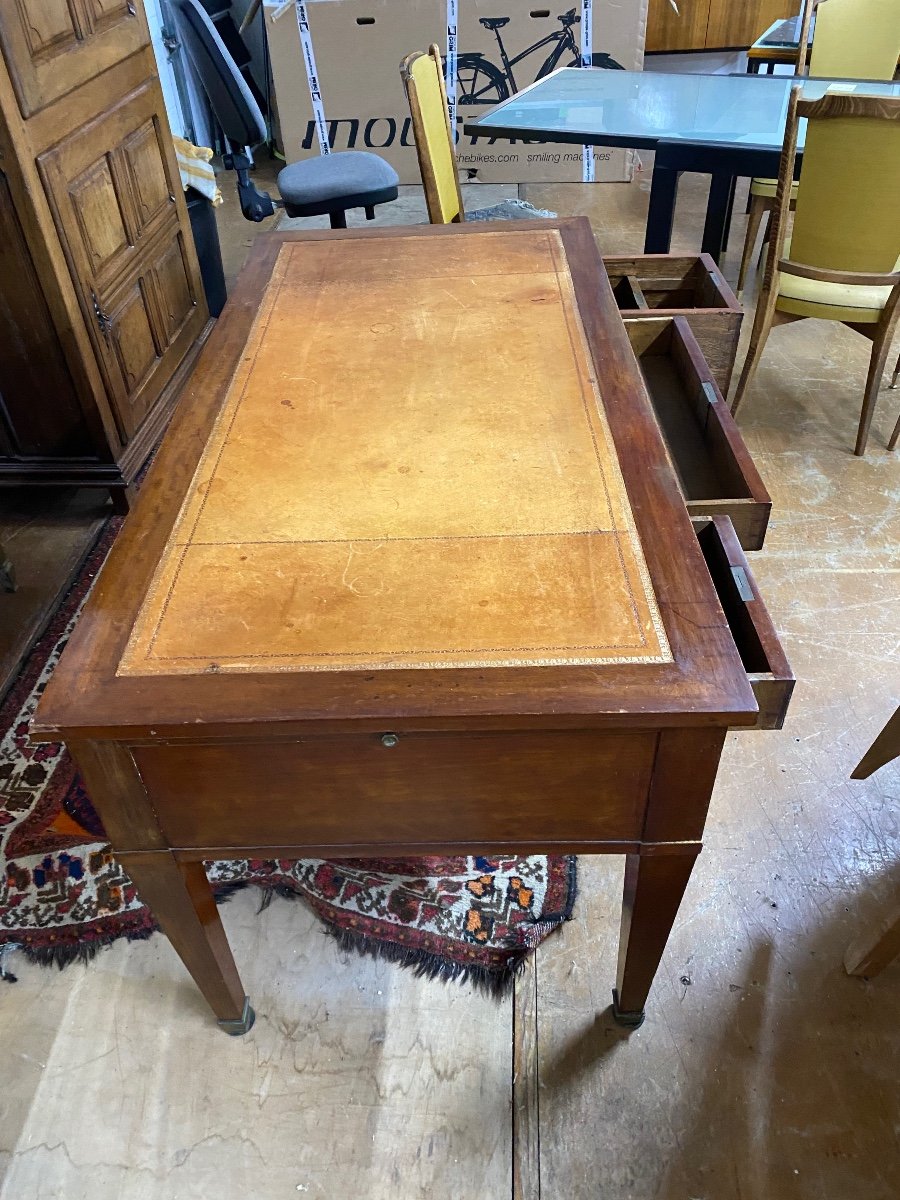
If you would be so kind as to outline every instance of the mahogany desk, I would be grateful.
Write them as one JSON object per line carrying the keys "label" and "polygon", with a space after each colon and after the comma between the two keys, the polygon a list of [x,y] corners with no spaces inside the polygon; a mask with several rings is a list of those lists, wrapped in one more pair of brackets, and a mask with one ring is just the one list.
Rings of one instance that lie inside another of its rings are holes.
{"label": "mahogany desk", "polygon": [[[202,355],[169,433],[37,711],[35,735],[67,741],[120,859],[227,1032],[245,1033],[253,1019],[202,864],[212,858],[456,854],[541,851],[625,853],[628,857],[615,1012],[623,1023],[637,1024],[694,862],[727,727],[754,724],[758,705],[678,486],[586,219],[263,236]],[[737,573],[736,625],[768,620],[752,584]],[[706,558],[739,554],[726,518],[714,518]]]}

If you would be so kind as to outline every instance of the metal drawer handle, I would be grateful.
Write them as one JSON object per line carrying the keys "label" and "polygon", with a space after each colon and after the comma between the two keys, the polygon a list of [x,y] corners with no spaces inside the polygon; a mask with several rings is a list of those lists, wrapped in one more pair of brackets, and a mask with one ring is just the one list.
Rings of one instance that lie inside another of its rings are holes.
{"label": "metal drawer handle", "polygon": [[755,598],[746,573],[743,567],[732,565],[731,571],[740,599],[745,602],[751,602]]}
{"label": "metal drawer handle", "polygon": [[398,734],[390,733],[385,733],[381,738],[382,745],[387,748],[393,748],[398,744],[399,740]]}

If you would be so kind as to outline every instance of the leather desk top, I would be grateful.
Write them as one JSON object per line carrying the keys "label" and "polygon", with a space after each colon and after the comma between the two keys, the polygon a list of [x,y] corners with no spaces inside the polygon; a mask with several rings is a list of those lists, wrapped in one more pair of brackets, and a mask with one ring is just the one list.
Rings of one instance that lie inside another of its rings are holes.
{"label": "leather desk top", "polygon": [[669,661],[671,657],[603,409],[603,388],[594,375],[560,233],[502,230],[481,237],[476,259],[465,242],[431,237],[283,245],[242,358],[118,670],[122,674],[313,670]]}
{"label": "leather desk top", "polygon": [[260,238],[186,386],[177,414],[39,706],[33,725],[35,738],[164,739],[389,729],[645,727],[752,724],[757,706],[688,517],[589,224],[576,218],[493,227],[484,225],[266,234]]}

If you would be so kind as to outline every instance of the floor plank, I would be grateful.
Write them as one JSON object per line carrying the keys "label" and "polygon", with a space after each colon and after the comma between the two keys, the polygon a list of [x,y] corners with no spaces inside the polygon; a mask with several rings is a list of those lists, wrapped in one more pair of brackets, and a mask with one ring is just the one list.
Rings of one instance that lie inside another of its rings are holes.
{"label": "floor plank", "polygon": [[538,1009],[538,958],[533,954],[527,961],[521,975],[516,979],[513,1003],[512,1155],[512,1200],[540,1200],[541,1192],[540,1171],[540,1110],[537,1025]]}
{"label": "floor plank", "polygon": [[87,967],[69,967],[62,978],[25,966],[15,987],[21,998],[52,997],[51,1038],[33,1032],[24,1071],[13,1039],[4,1036],[0,1074],[24,1079],[15,1103],[21,1105],[29,1081],[37,1083],[15,1138],[0,1196],[4,1200],[159,1200],[243,1200],[257,1196],[364,1197],[368,1200],[509,1196],[510,1160],[511,1000],[499,1003],[465,987],[422,980],[392,965],[342,953],[303,903],[279,900],[257,915],[257,893],[236,895],[223,909],[223,919],[258,1018],[247,1037],[230,1040],[217,1029],[166,939],[116,944]]}

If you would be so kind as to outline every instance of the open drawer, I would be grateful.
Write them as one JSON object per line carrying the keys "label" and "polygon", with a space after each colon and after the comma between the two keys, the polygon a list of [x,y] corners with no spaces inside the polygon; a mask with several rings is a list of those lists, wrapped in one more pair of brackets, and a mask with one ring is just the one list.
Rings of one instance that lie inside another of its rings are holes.
{"label": "open drawer", "polygon": [[620,310],[625,318],[651,316],[682,316],[687,320],[714,377],[723,393],[727,393],[734,367],[743,314],[742,306],[710,256],[703,254],[690,256],[664,255],[604,256],[604,263]]}
{"label": "open drawer", "polygon": [[753,550],[762,548],[772,502],[727,406],[684,317],[624,320],[659,423],[690,516],[723,514],[731,518],[743,548]]}
{"label": "open drawer", "polygon": [[696,518],[693,523],[704,558],[749,679],[760,711],[755,728],[770,729],[781,728],[785,719],[795,680],[767,610],[755,583],[746,558],[728,517]]}

